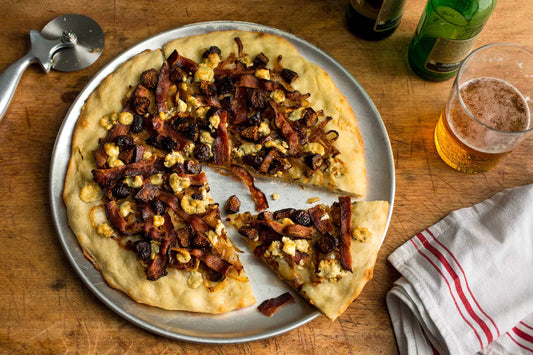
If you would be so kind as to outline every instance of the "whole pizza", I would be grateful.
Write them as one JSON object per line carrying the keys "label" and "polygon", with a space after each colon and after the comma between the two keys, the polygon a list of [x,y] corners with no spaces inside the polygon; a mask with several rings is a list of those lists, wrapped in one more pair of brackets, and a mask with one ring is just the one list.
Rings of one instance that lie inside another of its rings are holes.
{"label": "whole pizza", "polygon": [[[101,273],[109,285],[124,292],[136,301],[165,309],[209,313],[221,313],[255,304],[255,298],[237,250],[227,235],[219,205],[226,201],[213,201],[203,166],[213,166],[241,180],[249,189],[260,216],[234,215],[230,219],[250,243],[252,251],[293,287],[331,318],[336,318],[357,295],[371,275],[382,235],[386,227],[387,202],[357,202],[353,210],[349,195],[360,199],[366,192],[366,178],[363,144],[352,109],[325,71],[301,56],[287,40],[271,34],[233,30],[177,39],[156,50],[147,50],[129,59],[103,80],[84,105],[73,134],[72,149],[63,195],[70,225],[86,256]],[[259,176],[300,185],[323,187],[346,195],[339,199],[341,215],[337,205],[322,207],[327,213],[315,219],[311,210],[297,212],[308,216],[305,222],[291,220],[295,212],[277,220],[268,210],[268,199],[253,182]],[[292,248],[286,258],[293,269],[303,268],[311,283],[296,283],[278,270],[284,263],[265,254],[272,244],[277,246],[282,257],[285,243],[308,246],[298,251],[299,258],[306,254],[305,262],[294,261]],[[343,294],[342,303],[336,302],[326,311],[319,305],[322,293],[333,288]],[[324,263],[341,265],[343,270],[333,277],[325,276]],[[332,228],[324,232],[324,220],[331,217]],[[243,234],[243,230],[256,231],[258,239]],[[368,234],[364,241],[358,240],[358,230]],[[259,256],[256,251],[259,244],[263,253]],[[239,209],[231,204],[230,213]]]}

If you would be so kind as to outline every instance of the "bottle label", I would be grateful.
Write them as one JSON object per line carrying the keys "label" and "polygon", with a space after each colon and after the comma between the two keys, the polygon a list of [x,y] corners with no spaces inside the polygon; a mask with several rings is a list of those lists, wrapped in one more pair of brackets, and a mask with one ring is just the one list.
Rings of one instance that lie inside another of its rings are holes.
{"label": "bottle label", "polygon": [[453,40],[439,37],[435,43],[426,61],[424,66],[427,70],[438,73],[448,73],[456,71],[460,67],[461,63],[466,57],[472,48],[477,37],[478,36],[464,40]]}
{"label": "bottle label", "polygon": [[405,0],[381,0],[381,6],[379,1],[357,0],[350,0],[350,3],[353,8],[362,15],[370,19],[375,19],[375,22],[373,30],[376,32],[380,32],[388,30],[397,26],[401,19],[404,4]]}
{"label": "bottle label", "polygon": [[401,19],[403,9],[404,1],[388,0],[383,0],[383,3],[377,17],[374,27],[374,31],[379,32],[388,30],[397,26]]}

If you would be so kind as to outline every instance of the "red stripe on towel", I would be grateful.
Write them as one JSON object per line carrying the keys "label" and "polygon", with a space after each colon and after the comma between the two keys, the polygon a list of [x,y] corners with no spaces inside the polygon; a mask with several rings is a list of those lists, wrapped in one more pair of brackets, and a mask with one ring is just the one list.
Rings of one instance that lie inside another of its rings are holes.
{"label": "red stripe on towel", "polygon": [[491,331],[487,325],[477,314],[473,309],[471,305],[465,295],[460,281],[459,277],[442,253],[432,245],[429,242],[422,233],[417,234],[417,236],[422,243],[425,248],[435,256],[444,267],[453,280],[456,291],[464,306],[468,313],[476,323],[480,326],[488,340],[487,344],[492,342],[494,339],[493,335]]}
{"label": "red stripe on towel", "polygon": [[497,337],[501,336],[499,329],[493,320],[481,307],[474,296],[469,286],[469,284],[465,273],[462,267],[451,251],[434,236],[432,232],[428,229],[426,229],[426,230],[433,239],[445,250],[446,250],[451,257],[455,262],[459,268],[462,274],[468,291],[471,297],[474,301],[476,305],[485,317],[487,317],[495,328],[497,332]]}
{"label": "red stripe on towel", "polygon": [[532,327],[528,325],[522,321],[521,321],[518,323],[529,329],[533,330],[533,327]]}
{"label": "red stripe on towel", "polygon": [[524,340],[528,341],[529,343],[533,344],[533,336],[532,336],[528,334],[516,327],[515,327],[512,329],[514,333]]}
{"label": "red stripe on towel", "polygon": [[514,339],[512,335],[508,332],[507,334],[514,343],[516,344],[520,347],[533,353],[533,349],[527,347],[518,342],[516,339]]}
{"label": "red stripe on towel", "polygon": [[459,306],[451,289],[451,287],[448,281],[441,271],[439,269],[419,248],[416,244],[413,239],[410,239],[410,240],[417,250],[435,269],[442,277],[448,286],[449,292],[457,309],[459,313],[463,319],[470,327],[474,332],[480,344],[481,349],[483,346],[481,339],[477,331],[472,325],[465,317],[462,312]]}

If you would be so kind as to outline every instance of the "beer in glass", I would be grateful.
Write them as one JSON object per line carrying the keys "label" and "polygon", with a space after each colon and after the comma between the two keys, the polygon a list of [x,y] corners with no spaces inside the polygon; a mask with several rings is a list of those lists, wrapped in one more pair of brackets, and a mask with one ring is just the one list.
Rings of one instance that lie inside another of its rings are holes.
{"label": "beer in glass", "polygon": [[533,128],[533,124],[530,116],[533,104],[533,53],[519,46],[508,44],[492,44],[480,48],[471,53],[462,64],[453,86],[447,103],[442,112],[435,129],[435,145],[440,156],[448,165],[462,172],[476,173],[490,170],[518,144]]}

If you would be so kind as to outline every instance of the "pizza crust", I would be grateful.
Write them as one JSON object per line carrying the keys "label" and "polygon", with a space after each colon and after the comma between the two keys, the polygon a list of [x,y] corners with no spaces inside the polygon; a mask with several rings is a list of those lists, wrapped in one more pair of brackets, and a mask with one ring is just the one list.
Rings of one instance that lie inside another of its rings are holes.
{"label": "pizza crust", "polygon": [[234,38],[239,37],[242,41],[245,53],[251,58],[262,52],[270,59],[269,66],[280,54],[284,55],[281,62],[283,66],[296,72],[300,76],[291,84],[293,88],[303,93],[310,93],[309,103],[316,111],[323,109],[326,116],[330,116],[334,119],[324,128],[328,130],[335,130],[340,133],[340,137],[332,144],[344,158],[342,175],[336,176],[315,172],[310,179],[305,179],[301,173],[291,168],[288,175],[281,178],[291,182],[297,182],[349,193],[356,197],[363,197],[366,191],[366,176],[363,141],[358,129],[355,115],[350,105],[326,72],[318,66],[303,58],[290,42],[281,37],[265,33],[233,30],[216,32],[177,39],[163,45],[163,51],[166,58],[176,49],[179,54],[200,63],[203,51],[211,46],[220,47],[223,59],[232,52],[237,53],[238,48]]}
{"label": "pizza crust", "polygon": [[147,281],[145,271],[138,262],[134,253],[123,248],[113,239],[100,236],[92,225],[89,216],[92,208],[103,203],[100,199],[89,203],[83,202],[80,197],[81,188],[92,182],[92,169],[96,166],[92,152],[98,147],[98,139],[106,136],[107,131],[99,125],[99,120],[113,111],[120,112],[129,87],[137,85],[141,72],[151,68],[159,68],[164,60],[161,50],[143,52],[124,63],[105,79],[86,101],[75,129],[72,144],[72,153],[66,176],[63,196],[66,205],[69,224],[83,249],[85,255],[101,273],[109,285],[124,292],[138,302],[147,304],[170,310],[180,310],[209,313],[221,313],[255,304],[255,299],[249,282],[239,281],[229,277],[224,281],[225,285],[212,293],[205,287],[193,288],[186,286],[190,271],[182,272],[169,268],[168,275],[155,281]]}
{"label": "pizza crust", "polygon": [[[224,286],[216,292],[209,292],[206,287],[191,288],[186,286],[189,272],[182,272],[168,268],[168,275],[155,281],[148,281],[144,271],[137,261],[135,254],[122,247],[113,239],[100,236],[92,225],[88,217],[92,208],[102,204],[102,200],[83,202],[80,197],[81,188],[92,182],[92,170],[95,166],[93,151],[99,147],[98,139],[106,136],[107,131],[99,125],[99,120],[114,111],[120,112],[124,105],[123,101],[131,87],[137,85],[141,72],[151,68],[159,69],[167,56],[175,49],[182,55],[200,63],[202,50],[214,45],[221,49],[223,57],[238,50],[234,38],[239,37],[244,45],[244,51],[252,58],[261,52],[273,60],[282,52],[282,65],[297,72],[299,77],[293,84],[294,89],[310,94],[310,105],[317,110],[322,110],[334,119],[326,126],[326,130],[335,130],[342,134],[333,144],[344,159],[342,175],[334,176],[316,173],[309,179],[299,179],[295,181],[346,192],[358,197],[364,196],[366,189],[366,176],[363,143],[352,109],[326,72],[316,65],[302,58],[293,45],[281,37],[257,32],[227,31],[217,32],[174,40],[164,45],[162,50],[144,51],[124,63],[105,79],[86,101],[74,131],[72,145],[72,153],[65,179],[64,196],[69,223],[81,246],[85,255],[101,273],[109,285],[122,291],[138,302],[172,310],[183,310],[196,312],[219,313],[248,306],[256,302],[250,284],[227,277]],[[375,227],[375,238],[370,242],[360,246],[353,242],[352,252],[367,256],[361,271],[354,272],[353,277],[343,278],[335,289],[323,284],[305,292],[315,300],[314,304],[332,319],[338,316],[358,294],[367,280],[371,278],[371,273],[385,221]],[[383,212],[385,220],[388,205],[375,205],[374,209]],[[368,210],[355,217],[363,219],[376,212]],[[298,177],[299,171],[292,171],[291,181]],[[329,298],[330,293],[336,295],[333,299]]]}
{"label": "pizza crust", "polygon": [[363,242],[352,239],[351,245],[352,265],[352,273],[346,273],[338,282],[323,282],[317,285],[307,283],[302,286],[301,293],[308,299],[329,318],[333,320],[342,314],[361,292],[368,281],[372,279],[373,271],[377,257],[379,247],[386,228],[389,205],[387,201],[362,201],[353,203],[352,208],[352,224],[351,233],[356,228],[365,228],[371,233],[371,237],[367,239]]}

